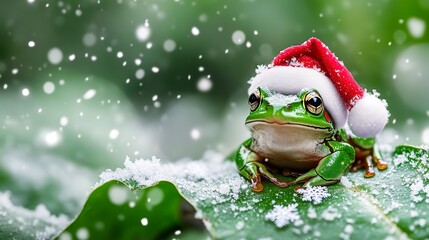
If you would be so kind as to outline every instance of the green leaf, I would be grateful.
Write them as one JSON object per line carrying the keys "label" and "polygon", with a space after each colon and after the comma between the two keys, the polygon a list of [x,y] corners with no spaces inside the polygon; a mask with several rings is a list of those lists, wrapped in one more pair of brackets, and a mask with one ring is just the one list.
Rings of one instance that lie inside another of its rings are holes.
{"label": "green leaf", "polygon": [[142,191],[137,191],[131,192],[123,183],[116,181],[109,181],[93,191],[90,196],[78,218],[67,229],[63,234],[79,239],[90,237],[95,237],[99,239],[155,239],[171,228],[179,224],[180,214],[181,198],[172,184],[165,182],[161,182]]}
{"label": "green leaf", "polygon": [[[201,161],[180,162],[172,164],[162,164],[156,159],[148,160],[126,161],[124,168],[103,173],[101,185],[92,192],[82,212],[63,234],[76,237],[80,229],[87,229],[89,236],[105,239],[154,239],[169,236],[181,239],[181,234],[171,235],[172,232],[183,229],[186,225],[181,215],[181,199],[188,201],[197,211],[196,216],[202,219],[207,229],[215,239],[312,239],[316,237],[322,239],[401,239],[421,239],[428,238],[429,210],[428,155],[426,150],[409,146],[401,146],[392,151],[384,152],[384,158],[389,164],[389,169],[377,172],[374,178],[363,178],[363,172],[349,173],[343,178],[341,183],[327,187],[329,197],[311,201],[305,201],[304,195],[297,195],[292,187],[281,189],[268,182],[264,182],[265,187],[262,193],[251,192],[248,182],[241,178],[236,171],[233,163],[225,161],[215,154],[208,154]],[[155,189],[162,192],[163,198],[153,203],[149,193]],[[114,198],[125,194],[120,205],[113,204]],[[121,188],[123,192],[115,195],[111,192],[113,188]],[[326,188],[319,188],[319,194],[326,194]],[[143,218],[147,218],[147,225],[142,223]],[[130,207],[131,202],[135,203],[135,207]],[[111,181],[115,179],[124,183]],[[124,184],[131,189],[124,188]]]}

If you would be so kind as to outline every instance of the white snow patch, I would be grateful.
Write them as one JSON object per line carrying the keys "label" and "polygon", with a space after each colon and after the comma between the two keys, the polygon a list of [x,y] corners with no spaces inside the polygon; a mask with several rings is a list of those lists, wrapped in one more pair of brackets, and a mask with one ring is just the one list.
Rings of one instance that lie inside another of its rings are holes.
{"label": "white snow patch", "polygon": [[271,95],[265,99],[274,107],[283,107],[294,102],[298,102],[301,100],[295,95],[286,95],[278,93],[274,93],[276,94]]}
{"label": "white snow patch", "polygon": [[[41,231],[37,231],[34,236],[35,239],[39,240],[52,238],[56,235],[63,229],[64,229],[69,222],[69,219],[64,215],[56,216],[52,215],[49,211],[43,204],[39,204],[34,210],[30,210],[22,207],[16,206],[12,203],[9,192],[0,192],[0,213],[5,214],[10,213],[9,217],[11,221],[15,220],[19,222],[22,227],[34,227],[41,224],[43,227]],[[24,220],[24,218],[29,220],[28,221]]]}
{"label": "white snow patch", "polygon": [[328,221],[332,221],[336,219],[337,218],[341,218],[341,214],[339,213],[338,209],[335,208],[331,206],[330,206],[322,212],[321,217],[324,219]]}
{"label": "white snow patch", "polygon": [[412,201],[416,202],[420,202],[424,200],[423,195],[422,197],[421,193],[425,193],[427,198],[428,196],[429,198],[429,185],[424,185],[423,181],[421,177],[417,177],[414,181],[410,186],[411,191],[411,195],[410,196]]}
{"label": "white snow patch", "polygon": [[[97,186],[102,184],[110,180],[131,181],[135,182],[139,186],[150,186],[160,181],[169,181],[173,183],[183,192],[192,195],[195,201],[207,201],[219,203],[238,199],[239,193],[242,191],[241,186],[249,183],[237,174],[234,162],[224,161],[223,155],[210,151],[206,152],[201,160],[195,160],[191,161],[186,159],[173,163],[175,164],[165,163],[161,163],[160,159],[153,157],[147,160],[143,159],[136,160],[133,162],[127,157],[124,164],[124,168],[118,168],[114,171],[110,170],[103,172],[100,176],[101,179]],[[218,186],[222,186],[221,190]]]}
{"label": "white snow patch", "polygon": [[285,226],[298,221],[301,220],[299,213],[297,209],[298,204],[294,203],[286,206],[278,205],[274,205],[274,208],[265,215],[265,219],[269,221],[271,221],[279,228],[281,228]]}
{"label": "white snow patch", "polygon": [[315,204],[319,204],[323,201],[322,200],[330,196],[330,192],[329,194],[328,189],[326,186],[308,186],[304,188],[301,188],[297,190],[299,194],[302,194],[302,200],[305,201],[310,201],[314,203]]}
{"label": "white snow patch", "polygon": [[342,176],[340,180],[340,182],[344,187],[349,188],[353,187],[353,183],[351,182],[350,181],[346,176]]}

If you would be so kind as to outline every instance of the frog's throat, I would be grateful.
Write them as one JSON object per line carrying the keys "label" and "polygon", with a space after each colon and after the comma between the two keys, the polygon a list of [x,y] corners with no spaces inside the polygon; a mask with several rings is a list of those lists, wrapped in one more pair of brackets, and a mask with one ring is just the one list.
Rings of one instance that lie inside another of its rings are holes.
{"label": "frog's throat", "polygon": [[307,124],[302,123],[290,122],[284,121],[286,122],[281,122],[273,120],[250,120],[245,123],[245,125],[251,127],[256,124],[260,123],[265,124],[269,124],[282,126],[283,125],[309,128],[320,130],[324,130],[331,131],[333,130],[332,127],[325,127],[315,126]]}

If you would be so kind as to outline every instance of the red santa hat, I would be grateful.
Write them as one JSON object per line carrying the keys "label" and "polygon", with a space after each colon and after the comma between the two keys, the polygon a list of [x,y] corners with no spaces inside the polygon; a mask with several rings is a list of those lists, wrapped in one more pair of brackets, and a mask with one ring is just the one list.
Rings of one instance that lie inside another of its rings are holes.
{"label": "red santa hat", "polygon": [[276,56],[268,68],[261,71],[250,81],[249,95],[255,91],[258,87],[264,87],[277,92],[285,94],[295,94],[305,88],[313,88],[318,90],[324,100],[324,104],[333,119],[336,128],[342,128],[347,121],[352,132],[359,137],[372,137],[382,131],[388,120],[389,113],[386,108],[386,104],[376,96],[369,93],[362,89],[345,66],[337,58],[318,38],[311,38],[301,45],[289,47]]}

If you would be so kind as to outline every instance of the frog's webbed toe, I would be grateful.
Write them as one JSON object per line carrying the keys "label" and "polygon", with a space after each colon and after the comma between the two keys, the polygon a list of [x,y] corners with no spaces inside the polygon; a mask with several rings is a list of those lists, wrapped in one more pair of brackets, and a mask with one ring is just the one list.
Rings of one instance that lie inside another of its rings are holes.
{"label": "frog's webbed toe", "polygon": [[282,180],[273,175],[266,167],[263,163],[257,162],[251,162],[246,164],[240,172],[241,174],[251,182],[251,189],[256,192],[260,192],[262,191],[264,187],[261,180],[261,176],[267,179],[273,183],[277,186],[282,188],[290,185],[289,183]]}
{"label": "frog's webbed toe", "polygon": [[260,192],[262,191],[264,187],[262,183],[261,184],[261,180],[260,175],[256,175],[256,176],[250,179],[251,183],[251,189],[255,192]]}

